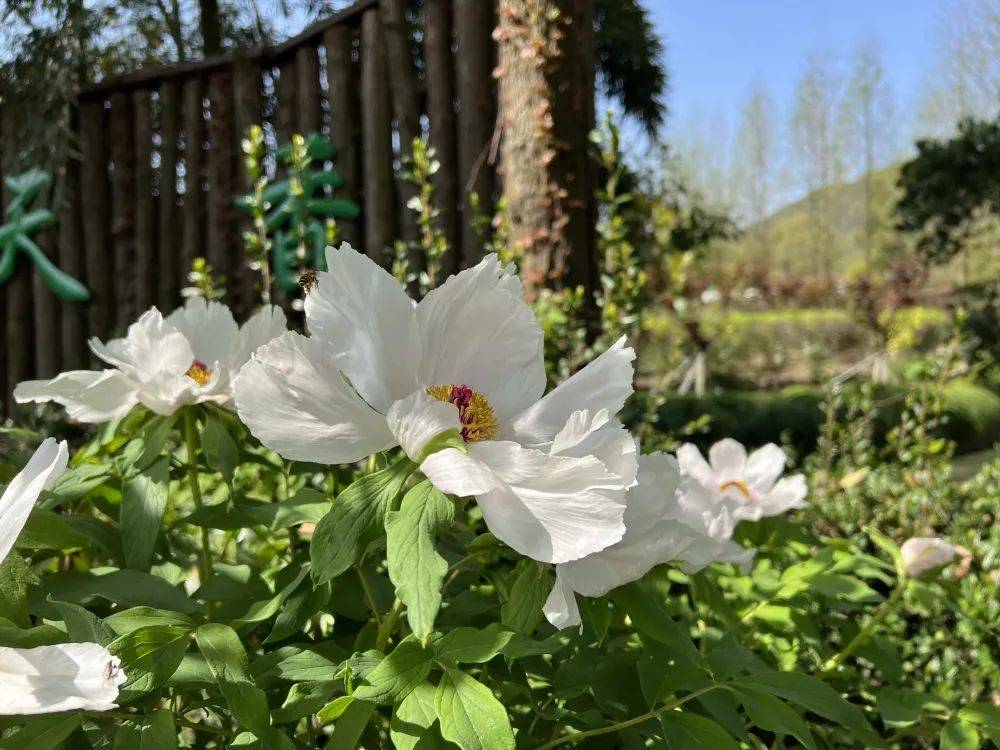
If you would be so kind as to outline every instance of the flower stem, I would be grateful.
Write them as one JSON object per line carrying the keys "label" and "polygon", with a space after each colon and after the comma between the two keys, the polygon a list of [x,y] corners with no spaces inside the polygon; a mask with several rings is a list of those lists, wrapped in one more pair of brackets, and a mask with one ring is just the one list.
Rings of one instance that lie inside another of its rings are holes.
{"label": "flower stem", "polygon": [[641,715],[597,729],[580,732],[557,738],[540,746],[537,750],[544,750],[568,743],[574,743],[587,738],[616,732],[642,723],[658,716],[663,713],[674,709],[693,699],[713,690],[724,686],[720,684],[712,684],[666,703],[660,707],[649,711]]}
{"label": "flower stem", "polygon": [[[203,509],[204,505],[199,484],[197,466],[198,439],[196,417],[193,407],[189,407],[185,410],[184,419],[184,434],[187,453],[187,468],[188,480],[193,501],[197,510]],[[206,583],[211,569],[211,560],[208,528],[201,526],[200,531],[202,552],[199,567],[199,575],[202,586]]]}
{"label": "flower stem", "polygon": [[862,630],[838,653],[826,661],[822,666],[822,673],[829,673],[838,667],[871,637],[879,625],[887,616],[901,599],[907,587],[908,579],[903,577],[898,582],[896,587],[890,597],[886,600],[882,604]]}
{"label": "flower stem", "polygon": [[389,640],[401,615],[403,606],[401,601],[397,598],[390,609],[379,628],[377,635],[375,649],[383,652]]}

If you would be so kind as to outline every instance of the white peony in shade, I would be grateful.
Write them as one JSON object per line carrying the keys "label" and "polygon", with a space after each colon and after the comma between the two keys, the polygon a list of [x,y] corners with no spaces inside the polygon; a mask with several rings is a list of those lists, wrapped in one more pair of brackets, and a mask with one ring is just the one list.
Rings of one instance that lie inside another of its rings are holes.
{"label": "white peony in shade", "polygon": [[284,313],[277,307],[263,308],[241,327],[237,326],[229,307],[195,296],[164,319],[157,308],[149,309],[129,328],[125,337],[102,343],[96,338],[89,341],[92,352],[112,367],[98,371],[81,370],[64,372],[52,380],[22,382],[13,390],[17,403],[53,401],[65,407],[70,418],[86,423],[102,423],[124,416],[138,403],[159,414],[167,415],[186,405],[210,401],[228,407],[232,400],[232,379],[254,351],[286,330]]}
{"label": "white peony in shade", "polygon": [[47,438],[37,449],[22,471],[15,476],[0,496],[0,564],[5,559],[12,549],[36,502],[42,491],[50,488],[66,469],[68,461],[68,450],[65,442],[58,442],[53,438]]}
{"label": "white peony in shade", "polygon": [[127,679],[120,668],[119,660],[97,643],[70,643],[26,649],[0,647],[0,715],[33,715],[75,710],[103,711],[115,709],[119,686]]}
{"label": "white peony in shade", "polygon": [[917,577],[927,572],[947,565],[955,558],[957,551],[954,545],[941,538],[917,537],[906,540],[901,546],[900,550],[903,568],[908,576]]}
{"label": "white peony in shade", "polygon": [[779,479],[785,468],[786,457],[781,448],[774,444],[767,444],[748,455],[743,445],[727,437],[711,446],[707,463],[694,444],[684,444],[676,453],[682,473],[691,478],[718,500],[728,499],[735,502],[734,516],[736,520],[752,520],[779,515],[791,509],[805,507],[807,489],[804,475],[799,474]]}
{"label": "white peony in shade", "polygon": [[681,477],[676,460],[668,454],[658,453],[639,457],[638,484],[629,490],[626,497],[625,536],[612,546],[581,559],[556,566],[556,582],[544,606],[546,618],[559,629],[581,624],[575,593],[590,597],[602,596],[613,589],[639,579],[657,564],[674,561],[684,572],[693,573],[714,562],[726,562],[745,565],[752,560],[754,552],[743,548],[731,541],[734,524],[731,501],[716,502],[694,483]]}
{"label": "white peony in shade", "polygon": [[[546,396],[542,333],[534,314],[521,298],[521,282],[493,256],[451,278],[416,304],[390,274],[347,244],[327,250],[328,272],[320,273],[304,304],[309,337],[289,332],[258,350],[236,378],[235,397],[239,416],[262,443],[289,459],[329,464],[353,462],[400,444],[440,491],[477,498],[491,532],[516,550],[537,560],[557,563],[577,559],[619,541],[623,534],[624,494],[635,478],[636,464],[632,439],[615,418],[632,390],[632,350],[621,341]],[[441,437],[451,435],[454,447],[439,450]]]}

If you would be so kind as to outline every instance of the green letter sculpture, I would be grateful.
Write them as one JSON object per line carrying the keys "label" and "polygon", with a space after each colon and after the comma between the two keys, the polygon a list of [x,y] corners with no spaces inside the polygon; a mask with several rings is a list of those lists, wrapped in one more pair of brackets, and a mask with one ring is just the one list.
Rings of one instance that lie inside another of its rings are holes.
{"label": "green letter sculpture", "polygon": [[19,253],[27,255],[38,269],[49,288],[61,299],[66,301],[83,302],[90,300],[90,293],[83,284],[56,267],[32,239],[31,235],[55,222],[55,215],[46,208],[27,210],[28,206],[51,181],[51,176],[42,170],[32,169],[19,175],[5,178],[5,184],[15,197],[7,208],[7,223],[0,227],[0,287],[10,279],[16,268],[16,260]]}

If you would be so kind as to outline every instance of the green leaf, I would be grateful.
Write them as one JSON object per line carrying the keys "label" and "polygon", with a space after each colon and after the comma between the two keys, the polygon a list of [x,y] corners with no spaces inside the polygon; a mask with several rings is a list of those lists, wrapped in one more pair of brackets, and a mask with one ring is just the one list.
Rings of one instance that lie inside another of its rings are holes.
{"label": "green leaf", "polygon": [[269,733],[271,721],[266,694],[254,684],[250,675],[247,656],[239,637],[231,627],[216,623],[209,623],[198,628],[195,636],[199,647],[216,679],[233,716],[239,723],[260,738],[265,738]]}
{"label": "green leaf", "polygon": [[17,548],[28,549],[48,549],[66,551],[87,548],[91,540],[83,533],[72,526],[68,520],[69,517],[41,508],[35,508],[31,514],[16,542]]}
{"label": "green leaf", "polygon": [[454,504],[428,481],[424,481],[407,492],[402,501],[399,511],[389,511],[386,522],[388,574],[396,588],[396,595],[406,606],[406,613],[411,631],[424,642],[431,632],[442,600],[440,589],[449,567],[447,561],[435,551],[434,539],[437,532],[451,525],[454,518]]}
{"label": "green leaf", "polygon": [[428,677],[432,666],[432,657],[413,636],[405,638],[365,677],[367,684],[359,687],[353,692],[354,698],[376,703],[399,703],[411,691]]}
{"label": "green leaf", "polygon": [[489,688],[463,672],[453,669],[447,669],[437,687],[434,703],[442,735],[446,739],[458,745],[463,750],[514,750],[515,742],[512,728],[504,707]]}
{"label": "green leaf", "polygon": [[1000,708],[990,703],[984,702],[975,702],[965,706],[958,711],[958,717],[962,720],[969,723],[1000,729]]}
{"label": "green leaf", "polygon": [[872,747],[880,744],[879,739],[859,708],[845,700],[827,684],[817,678],[794,672],[761,672],[742,679],[737,683],[764,690],[772,695],[794,703],[811,712],[838,723],[853,732],[858,740],[863,740],[866,746]]}
{"label": "green leaf", "polygon": [[147,471],[125,481],[120,513],[120,521],[123,550],[127,567],[148,572],[162,525],[168,497],[169,473],[169,457],[164,457],[156,462]]}
{"label": "green leaf", "polygon": [[394,711],[390,723],[390,737],[396,750],[429,750],[444,749],[447,745],[432,728],[437,719],[435,708],[436,687],[427,681],[417,686]]}
{"label": "green leaf", "polygon": [[312,579],[307,577],[300,582],[297,589],[288,597],[284,605],[277,614],[273,627],[264,641],[265,644],[279,641],[289,637],[301,631],[305,624],[315,614],[324,608],[331,596],[331,583],[326,583],[314,587]]}
{"label": "green leaf", "polygon": [[233,621],[234,626],[239,626],[245,624],[264,621],[269,619],[278,613],[284,603],[298,587],[308,574],[308,565],[302,567],[290,583],[285,586],[271,598],[267,600],[254,602],[243,616]]}
{"label": "green leaf", "polygon": [[232,483],[234,473],[239,461],[239,449],[236,443],[225,428],[214,415],[209,414],[205,420],[204,428],[201,434],[201,445],[203,454],[209,467],[223,475],[227,483]]}
{"label": "green leaf", "polygon": [[905,689],[890,687],[886,687],[879,691],[876,697],[876,707],[885,722],[892,727],[901,727],[912,726],[921,720],[925,712],[947,712],[948,708],[930,694]]}
{"label": "green leaf", "polygon": [[666,711],[659,716],[664,736],[668,738],[670,750],[739,750],[739,745],[724,728],[712,720],[688,711]]}
{"label": "green leaf", "polygon": [[138,629],[117,638],[109,644],[108,650],[121,659],[121,669],[129,679],[120,692],[120,700],[127,702],[156,689],[167,681],[180,664],[187,649],[190,638],[190,629],[170,626],[153,625]]}
{"label": "green leaf", "polygon": [[670,616],[663,604],[660,595],[651,587],[636,583],[614,589],[611,595],[616,605],[627,613],[632,622],[642,634],[672,648],[678,656],[700,666],[704,663],[701,655],[689,636]]}
{"label": "green leaf", "polygon": [[957,717],[953,717],[942,727],[940,737],[939,750],[978,750],[981,741],[979,733],[974,725],[963,721]]}
{"label": "green leaf", "polygon": [[337,577],[357,562],[369,544],[380,535],[386,516],[401,492],[405,481],[415,468],[408,460],[402,459],[388,468],[359,478],[336,498],[330,510],[318,523],[312,538],[310,549],[313,576],[317,583],[323,583]]}
{"label": "green leaf", "polygon": [[435,658],[460,663],[485,663],[505,649],[515,634],[510,631],[501,630],[500,624],[494,623],[481,630],[469,627],[456,628],[440,637],[430,645]]}
{"label": "green leaf", "polygon": [[323,724],[327,724],[336,721],[351,705],[355,700],[352,695],[344,695],[336,698],[325,705],[321,709],[316,712],[317,719]]}
{"label": "green leaf", "polygon": [[362,734],[376,708],[374,704],[363,701],[352,700],[336,721],[333,734],[326,746],[326,750],[353,750],[358,747]]}
{"label": "green leaf", "polygon": [[741,686],[738,690],[737,694],[752,722],[762,729],[780,734],[793,736],[810,750],[816,750],[815,741],[806,723],[800,715],[780,700],[765,692]]}
{"label": "green leaf", "polygon": [[174,750],[178,747],[177,732],[172,714],[166,709],[159,709],[150,714],[124,722],[115,735],[114,750]]}
{"label": "green leaf", "polygon": [[[70,572],[48,575],[45,579],[45,592],[55,600],[82,603],[99,596],[123,607],[147,606],[189,614],[200,611],[200,606],[187,597],[183,591],[157,576],[134,570],[102,570],[85,573]],[[32,606],[45,606],[36,603]]]}
{"label": "green leaf", "polygon": [[53,510],[66,502],[78,499],[104,483],[108,479],[110,472],[109,466],[105,464],[90,463],[70,468],[60,476],[51,489],[45,494],[39,504],[42,508]]}
{"label": "green leaf", "polygon": [[95,642],[107,647],[115,638],[116,634],[112,628],[94,614],[79,605],[66,602],[52,601],[53,605],[57,608],[64,623],[65,623],[70,640],[74,642]]}
{"label": "green leaf", "polygon": [[310,682],[293,684],[280,708],[274,711],[272,715],[275,723],[282,723],[293,722],[321,711],[328,702],[331,696],[341,689],[341,683],[337,681],[324,681],[322,682]]}
{"label": "green leaf", "polygon": [[82,723],[84,716],[80,713],[59,714],[44,716],[29,719],[19,731],[0,740],[0,750],[52,750],[60,746],[63,741]]}
{"label": "green leaf", "polygon": [[195,626],[194,621],[186,615],[180,613],[161,610],[150,607],[140,606],[114,613],[105,618],[104,622],[118,634],[125,634],[140,628],[156,625],[177,627],[193,630]]}
{"label": "green leaf", "polygon": [[511,629],[526,635],[531,634],[544,617],[543,607],[551,588],[551,580],[546,566],[526,558],[519,562],[512,574],[513,581],[510,585],[508,597],[501,607],[501,623]]}

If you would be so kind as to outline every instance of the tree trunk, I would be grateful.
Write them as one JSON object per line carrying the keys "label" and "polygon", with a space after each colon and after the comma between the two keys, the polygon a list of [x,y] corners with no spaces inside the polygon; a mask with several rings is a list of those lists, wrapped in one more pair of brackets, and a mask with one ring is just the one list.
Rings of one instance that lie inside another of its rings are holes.
{"label": "tree trunk", "polygon": [[203,43],[203,55],[207,57],[218,54],[222,51],[221,36],[221,25],[218,0],[198,0],[200,15],[200,27]]}
{"label": "tree trunk", "polygon": [[594,124],[594,68],[591,0],[501,0],[497,36],[500,58],[497,73],[503,138],[501,148],[501,170],[511,244],[524,254],[520,271],[529,293],[543,287],[559,288],[581,284],[592,290],[596,277],[594,170],[588,155],[589,134]]}

